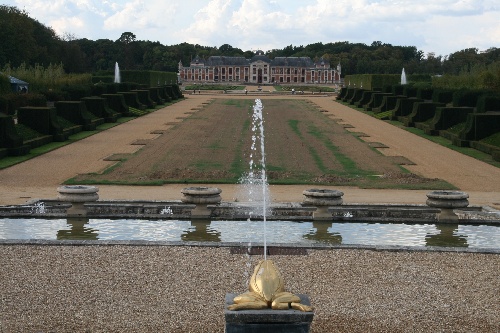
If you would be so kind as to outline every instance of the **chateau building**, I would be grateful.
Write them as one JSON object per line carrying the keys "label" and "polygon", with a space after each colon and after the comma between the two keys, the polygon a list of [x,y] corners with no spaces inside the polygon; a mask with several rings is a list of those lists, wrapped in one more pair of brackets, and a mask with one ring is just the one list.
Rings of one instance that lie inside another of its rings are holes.
{"label": "chateau building", "polygon": [[271,60],[262,51],[258,51],[256,55],[250,59],[239,57],[212,56],[207,59],[203,59],[197,56],[190,63],[190,67],[184,67],[180,61],[178,77],[180,83],[203,82],[236,82],[262,84],[297,83],[340,83],[341,68],[340,64],[335,68],[331,68],[329,62],[322,59],[318,62],[314,62],[308,57],[277,57]]}

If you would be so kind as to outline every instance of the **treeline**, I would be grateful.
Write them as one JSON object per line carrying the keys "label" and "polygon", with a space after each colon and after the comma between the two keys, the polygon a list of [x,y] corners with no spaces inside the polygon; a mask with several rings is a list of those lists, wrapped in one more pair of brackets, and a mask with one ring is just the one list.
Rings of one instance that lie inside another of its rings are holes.
{"label": "treeline", "polygon": [[[17,67],[23,64],[30,66],[62,63],[67,73],[94,73],[113,69],[115,62],[119,63],[121,69],[138,70],[177,71],[179,60],[186,66],[195,55],[206,58],[213,55],[227,56],[239,56],[250,58],[255,54],[251,51],[245,51],[227,44],[218,47],[204,46],[185,43],[174,45],[163,45],[159,42],[137,40],[133,32],[125,32],[116,40],[103,39],[93,40],[76,38],[70,35],[58,36],[52,28],[48,27],[29,17],[28,13],[15,7],[0,5],[0,68],[4,68],[8,63],[12,67]],[[271,58],[279,56],[310,57],[315,60],[322,58],[330,62],[331,66],[342,65],[342,74],[398,74],[404,66],[408,74],[454,75],[482,71],[495,72],[500,62],[500,48],[491,48],[481,53],[477,48],[464,49],[448,55],[425,54],[413,46],[396,46],[375,40],[371,45],[344,41],[324,44],[320,42],[303,46],[288,46],[282,49],[272,49],[265,54]],[[499,77],[500,73],[492,73]]]}

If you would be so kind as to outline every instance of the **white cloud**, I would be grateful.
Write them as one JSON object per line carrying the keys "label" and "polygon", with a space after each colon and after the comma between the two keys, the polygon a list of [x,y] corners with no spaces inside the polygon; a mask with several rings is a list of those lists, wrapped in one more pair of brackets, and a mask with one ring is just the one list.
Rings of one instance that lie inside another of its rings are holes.
{"label": "white cloud", "polygon": [[80,30],[85,27],[85,23],[81,18],[75,17],[67,17],[63,18],[51,21],[51,25],[54,30],[55,30],[57,34],[61,35],[66,32],[75,31]]}
{"label": "white cloud", "polygon": [[500,2],[495,0],[317,0],[304,2],[296,0],[186,0],[180,2],[157,0],[52,0],[48,6],[46,0],[7,0],[6,4],[27,10],[33,18],[53,28],[60,34],[67,32],[82,38],[96,39],[107,38],[115,40],[125,31],[133,32],[141,40],[157,40],[166,45],[188,42],[208,46],[219,46],[226,43],[245,50],[282,48],[290,44],[297,46],[320,42],[326,43],[340,41],[370,44],[375,40],[396,45],[412,45],[425,52],[434,52],[438,55],[444,55],[470,47],[476,47],[480,50],[495,46],[500,48]]}

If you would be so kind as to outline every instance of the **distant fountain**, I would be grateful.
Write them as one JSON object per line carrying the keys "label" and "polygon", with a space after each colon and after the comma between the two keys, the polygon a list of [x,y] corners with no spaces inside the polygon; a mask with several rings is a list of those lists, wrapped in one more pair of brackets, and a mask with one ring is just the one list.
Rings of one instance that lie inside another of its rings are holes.
{"label": "distant fountain", "polygon": [[407,84],[407,81],[405,71],[403,67],[401,77],[401,85],[403,85]]}
{"label": "distant fountain", "polygon": [[115,65],[114,79],[114,83],[121,83],[120,69],[119,68],[118,62],[116,62]]}

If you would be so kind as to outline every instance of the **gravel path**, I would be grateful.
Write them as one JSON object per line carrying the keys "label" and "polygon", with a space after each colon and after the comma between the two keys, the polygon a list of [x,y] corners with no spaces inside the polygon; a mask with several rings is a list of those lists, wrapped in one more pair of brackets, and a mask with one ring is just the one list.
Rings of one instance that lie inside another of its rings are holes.
{"label": "gravel path", "polygon": [[[214,248],[154,246],[0,246],[0,293],[1,297],[0,320],[0,332],[224,332],[224,297],[227,292],[244,292],[248,267],[253,268],[260,256],[231,255],[228,248]],[[500,324],[498,319],[500,286],[498,272],[500,256],[493,254],[412,252],[386,252],[344,249],[340,250],[309,250],[308,256],[272,256],[285,279],[286,287],[291,292],[308,294],[315,309],[311,332],[499,332]]]}

